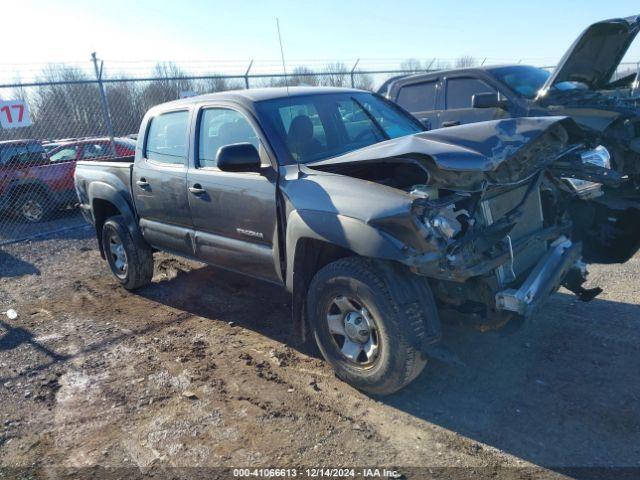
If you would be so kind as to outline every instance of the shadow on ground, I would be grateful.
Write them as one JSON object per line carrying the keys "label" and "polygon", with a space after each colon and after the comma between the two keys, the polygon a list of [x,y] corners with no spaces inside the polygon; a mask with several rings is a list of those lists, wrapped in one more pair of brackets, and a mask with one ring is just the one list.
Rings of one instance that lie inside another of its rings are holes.
{"label": "shadow on ground", "polygon": [[26,275],[40,275],[40,271],[36,266],[31,263],[21,259],[0,249],[0,278],[20,277]]}
{"label": "shadow on ground", "polygon": [[637,379],[640,368],[640,306],[598,299],[588,304],[578,302],[570,295],[556,294],[537,317],[530,320],[516,333],[509,335],[493,332],[481,334],[459,328],[444,327],[445,340],[466,364],[466,368],[453,368],[431,361],[420,377],[406,389],[382,401],[400,410],[536,464],[550,468],[580,466],[640,466],[640,384]]}

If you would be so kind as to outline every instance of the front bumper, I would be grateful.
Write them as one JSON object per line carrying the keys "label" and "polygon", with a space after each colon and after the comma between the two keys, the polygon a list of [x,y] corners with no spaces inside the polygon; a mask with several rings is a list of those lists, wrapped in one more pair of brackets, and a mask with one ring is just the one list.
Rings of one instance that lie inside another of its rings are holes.
{"label": "front bumper", "polygon": [[514,312],[524,316],[529,316],[534,313],[547,297],[557,289],[569,271],[579,262],[581,255],[581,244],[572,242],[565,237],[561,237],[551,245],[549,250],[536,265],[521,286],[517,289],[508,289],[498,292],[495,297],[496,301],[496,307],[500,310]]}

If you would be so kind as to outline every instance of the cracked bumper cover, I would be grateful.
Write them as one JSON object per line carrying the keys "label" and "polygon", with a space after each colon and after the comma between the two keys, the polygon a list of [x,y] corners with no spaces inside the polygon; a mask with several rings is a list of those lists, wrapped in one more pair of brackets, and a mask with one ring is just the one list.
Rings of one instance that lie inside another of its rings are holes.
{"label": "cracked bumper cover", "polygon": [[524,316],[529,316],[543,303],[546,298],[558,288],[566,275],[579,262],[581,255],[581,243],[574,243],[566,238],[561,238],[553,244],[549,250],[536,265],[519,288],[515,289],[507,289],[496,293],[496,305],[498,309],[517,313]]}

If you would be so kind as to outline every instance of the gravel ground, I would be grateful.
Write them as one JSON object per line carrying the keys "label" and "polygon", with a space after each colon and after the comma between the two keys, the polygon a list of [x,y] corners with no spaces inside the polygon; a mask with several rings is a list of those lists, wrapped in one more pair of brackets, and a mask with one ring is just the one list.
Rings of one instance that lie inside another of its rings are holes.
{"label": "gravel ground", "polygon": [[[193,474],[196,467],[289,467],[293,466],[394,467],[407,478],[472,478],[478,475],[517,478],[597,477],[596,470],[566,470],[579,467],[640,467],[640,286],[640,256],[618,266],[592,266],[591,284],[606,289],[598,299],[585,305],[566,292],[557,293],[542,312],[518,330],[482,333],[445,324],[445,338],[467,366],[453,367],[432,361],[413,385],[391,397],[368,397],[337,380],[313,347],[296,348],[289,342],[290,298],[278,287],[158,253],[153,285],[133,294],[118,287],[100,258],[90,229],[77,229],[44,239],[0,247],[0,311],[13,307],[20,315],[14,321],[0,315],[0,467],[26,467],[35,478],[58,478],[52,466],[76,477],[98,466],[126,473],[122,478],[174,467]],[[204,470],[211,479],[216,470]]]}
{"label": "gravel ground", "polygon": [[48,218],[44,221],[39,223],[27,223],[14,218],[5,211],[0,213],[0,246],[10,242],[21,241],[28,238],[43,234],[49,234],[53,232],[61,232],[70,229],[78,228],[79,226],[86,225],[85,221],[77,208],[68,208],[66,209],[52,212]]}

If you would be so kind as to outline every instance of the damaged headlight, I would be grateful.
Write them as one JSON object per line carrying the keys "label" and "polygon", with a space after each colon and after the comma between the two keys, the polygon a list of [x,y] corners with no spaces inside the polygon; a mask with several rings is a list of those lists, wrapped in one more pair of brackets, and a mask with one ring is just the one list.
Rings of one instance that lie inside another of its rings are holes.
{"label": "damaged headlight", "polygon": [[[587,199],[597,197],[602,194],[600,183],[592,182],[587,180],[563,177],[565,178],[562,179],[568,183],[580,198]],[[581,154],[581,158],[582,164],[586,165],[588,164],[607,169],[611,169],[611,157],[609,152],[604,146],[600,145],[593,149],[586,151]]]}
{"label": "damaged headlight", "polygon": [[581,154],[581,159],[583,164],[590,164],[607,169],[611,169],[611,157],[609,151],[603,146],[601,145],[593,149],[585,152]]}
{"label": "damaged headlight", "polygon": [[462,226],[460,222],[455,218],[451,217],[448,218],[443,215],[437,215],[432,219],[431,223],[434,228],[445,238],[450,239],[457,235],[462,230]]}
{"label": "damaged headlight", "polygon": [[448,205],[440,210],[432,216],[430,218],[426,217],[425,220],[426,225],[438,233],[440,237],[447,241],[452,239],[465,230],[465,227],[472,223],[468,213],[465,209],[458,209],[453,205]]}

